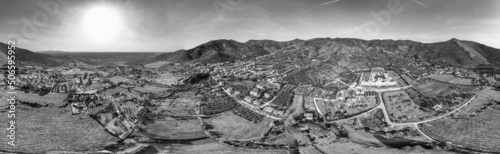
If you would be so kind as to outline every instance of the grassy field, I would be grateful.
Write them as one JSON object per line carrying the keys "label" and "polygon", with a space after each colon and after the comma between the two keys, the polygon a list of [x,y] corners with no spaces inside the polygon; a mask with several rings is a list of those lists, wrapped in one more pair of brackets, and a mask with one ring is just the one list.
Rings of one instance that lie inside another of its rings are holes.
{"label": "grassy field", "polygon": [[129,91],[127,89],[119,87],[115,87],[117,88],[109,89],[103,92],[104,95],[109,96],[114,95],[112,94],[123,92],[123,93],[133,97],[140,97],[140,94],[138,92],[134,91],[133,90]]}
{"label": "grassy field", "polygon": [[398,91],[384,92],[382,95],[388,113],[391,120],[391,121],[399,123],[420,121],[422,120],[433,116],[433,114],[421,110],[418,105],[415,104],[408,94],[403,90]]}
{"label": "grassy field", "polygon": [[368,99],[368,97],[372,97],[373,99],[373,96],[369,96],[365,97],[364,96],[360,96],[358,97],[354,97],[339,101],[337,100],[331,101],[327,101],[319,99],[316,101],[321,112],[326,115],[329,111],[329,115],[324,117],[328,120],[335,120],[353,116],[369,110],[377,106],[377,103],[375,99],[371,100]]}
{"label": "grassy field", "polygon": [[168,89],[169,88],[165,88],[148,85],[146,85],[143,87],[138,86],[134,87],[134,91],[135,90],[142,92],[146,92],[157,93]]}
{"label": "grassy field", "polygon": [[156,80],[155,79],[156,83],[168,85],[177,84],[179,79],[183,78],[182,77],[176,76],[170,73],[164,73],[166,74],[161,74]]}
{"label": "grassy field", "polygon": [[458,112],[457,111],[457,115],[464,114],[464,115],[468,115],[474,112],[479,108],[481,108],[488,104],[492,101],[500,101],[500,91],[496,90],[492,87],[486,87],[484,90],[479,93],[479,94],[473,101],[463,108]]}
{"label": "grassy field", "polygon": [[301,95],[294,95],[292,105],[291,105],[286,113],[291,116],[300,114],[305,112],[304,109],[304,97]]}
{"label": "grassy field", "polygon": [[288,145],[292,144],[295,140],[294,135],[286,132],[275,136],[271,136],[267,138],[264,142],[265,143],[273,144],[278,145],[282,144],[283,145]]}
{"label": "grassy field", "polygon": [[500,152],[500,128],[500,120],[497,118],[500,117],[500,92],[494,90],[490,87],[488,87],[479,94],[478,97],[457,113],[442,119],[420,125],[422,131],[432,138],[440,141],[451,142],[455,145],[465,148],[489,152],[493,152],[497,153]]}
{"label": "grassy field", "polygon": [[440,81],[454,84],[465,85],[471,85],[472,79],[468,79],[464,78],[455,77],[452,75],[440,74],[436,74],[430,77],[431,78]]}
{"label": "grassy field", "polygon": [[448,95],[454,92],[461,93],[474,93],[478,91],[479,90],[479,86],[464,86],[441,82],[433,79],[426,79],[421,83],[414,86],[414,88],[422,94],[428,96],[439,96]]}
{"label": "grassy field", "polygon": [[270,124],[272,120],[266,118],[262,121],[258,123],[252,123],[236,115],[231,112],[225,112],[220,115],[206,120],[207,124],[213,126],[212,131],[222,134],[221,138],[234,139],[258,139],[266,132],[270,129]]}
{"label": "grassy field", "polygon": [[160,107],[157,109],[163,113],[170,115],[177,116],[190,116],[195,115],[195,113],[193,109],[195,108],[196,100],[181,98],[177,98],[179,99],[167,99],[163,102],[162,102]]}
{"label": "grassy field", "polygon": [[294,95],[293,99],[292,104],[285,113],[287,114],[286,125],[290,124],[293,118],[292,118],[293,116],[303,114],[305,112],[304,107],[304,96],[300,95]]}
{"label": "grassy field", "polygon": [[[68,94],[64,93],[55,93],[49,94],[42,96],[37,93],[26,93],[22,91],[17,91],[16,90],[17,94],[15,94],[17,102],[18,101],[22,101],[29,102],[38,103],[43,106],[47,105],[50,106],[61,106],[65,104],[64,100],[68,97]],[[4,107],[7,105],[9,105],[7,101],[7,97],[2,97],[0,100],[0,107]]]}
{"label": "grassy field", "polygon": [[348,143],[336,143],[329,145],[322,146],[318,146],[318,149],[329,154],[362,154],[366,153],[373,154],[423,154],[456,154],[456,152],[450,152],[442,150],[437,151],[435,150],[414,150],[412,151],[395,149],[383,148],[369,147],[351,142],[346,142]]}
{"label": "grassy field", "polygon": [[412,78],[408,76],[403,74],[402,76],[401,74],[401,78],[402,78],[407,82],[405,83],[412,84],[414,82],[414,78],[413,80]]}
{"label": "grassy field", "polygon": [[423,132],[432,138],[440,141],[451,142],[455,145],[462,147],[489,152],[500,152],[500,130],[500,120],[497,118],[500,117],[500,109],[487,109],[487,110],[475,115],[474,117],[466,119],[456,119],[446,118],[431,122],[421,126]]}
{"label": "grassy field", "polygon": [[[189,145],[185,144],[177,144],[159,145],[155,145],[155,147],[157,147],[159,153],[166,153],[187,154],[288,154],[288,152],[287,151],[279,150],[257,150],[241,149],[235,148],[228,146],[223,145],[216,142],[210,142],[212,143],[196,144]],[[137,153],[140,154],[150,154],[146,152],[144,153]]]}
{"label": "grassy field", "polygon": [[[41,153],[48,151],[60,150],[69,151],[79,151],[100,150],[108,143],[113,142],[117,139],[105,131],[103,127],[96,121],[90,118],[80,119],[80,116],[71,114],[70,108],[61,108],[47,107],[45,108],[28,110],[19,108],[16,111],[16,132],[17,148],[14,149],[6,145],[8,139],[5,135],[0,138],[0,149],[14,152]],[[7,128],[7,118],[2,117],[0,120],[0,128]],[[2,134],[7,134],[6,129],[1,129]]]}
{"label": "grassy field", "polygon": [[193,139],[203,138],[208,137],[200,127],[199,122],[196,118],[191,120],[164,120],[160,121],[160,120],[154,122],[156,123],[148,125],[147,126],[146,131],[151,135],[150,137],[154,138],[174,140]]}

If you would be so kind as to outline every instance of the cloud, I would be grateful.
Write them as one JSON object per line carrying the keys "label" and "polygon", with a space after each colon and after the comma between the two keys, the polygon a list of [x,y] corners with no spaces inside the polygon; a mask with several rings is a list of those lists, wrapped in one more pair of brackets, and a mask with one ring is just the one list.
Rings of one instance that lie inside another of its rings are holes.
{"label": "cloud", "polygon": [[430,7],[416,0],[409,0],[415,2],[417,4],[427,8],[431,8]]}
{"label": "cloud", "polygon": [[306,13],[312,10],[313,9],[327,5],[335,3],[341,1],[339,0],[334,0],[330,1],[323,3],[319,5],[314,6],[305,11],[304,13]]}

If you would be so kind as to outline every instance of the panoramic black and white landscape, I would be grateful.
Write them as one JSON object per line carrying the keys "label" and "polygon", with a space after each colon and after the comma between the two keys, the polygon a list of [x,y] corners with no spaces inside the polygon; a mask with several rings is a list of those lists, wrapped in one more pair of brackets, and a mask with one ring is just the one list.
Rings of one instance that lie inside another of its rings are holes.
{"label": "panoramic black and white landscape", "polygon": [[34,154],[301,154],[425,154],[500,153],[500,0],[232,0],[85,0],[75,1],[53,0],[0,0],[0,147],[0,153]]}

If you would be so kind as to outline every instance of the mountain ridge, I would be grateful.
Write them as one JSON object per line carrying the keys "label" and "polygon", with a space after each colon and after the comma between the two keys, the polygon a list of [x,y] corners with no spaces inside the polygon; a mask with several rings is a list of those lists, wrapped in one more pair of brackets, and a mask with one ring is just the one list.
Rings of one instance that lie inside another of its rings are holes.
{"label": "mountain ridge", "polygon": [[[402,53],[411,52],[415,53],[424,52],[450,62],[453,65],[470,65],[489,64],[500,65],[500,50],[472,41],[461,40],[454,38],[446,41],[430,43],[425,43],[409,40],[395,40],[389,39],[377,40],[366,40],[354,38],[332,38],[327,37],[323,38],[316,38],[305,40],[296,39],[288,41],[260,40],[250,40],[242,43],[234,40],[213,40],[188,50],[179,50],[175,52],[162,54],[154,58],[158,61],[181,62],[195,61],[208,63],[213,62],[219,62],[259,56],[280,52],[306,50],[317,50],[323,52],[332,52],[335,50],[340,50],[358,47],[362,50],[369,51],[378,51]],[[186,57],[184,58],[172,58],[170,57]],[[310,57],[313,55],[307,55]],[[362,52],[357,53],[362,54]]]}

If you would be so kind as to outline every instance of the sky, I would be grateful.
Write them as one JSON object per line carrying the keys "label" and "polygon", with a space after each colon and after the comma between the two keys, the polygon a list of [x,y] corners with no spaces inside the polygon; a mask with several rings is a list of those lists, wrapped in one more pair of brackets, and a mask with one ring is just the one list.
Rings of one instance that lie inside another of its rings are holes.
{"label": "sky", "polygon": [[[426,43],[444,41],[454,38],[474,41],[500,49],[500,0],[135,0],[114,1],[110,0],[68,1],[56,0],[0,0],[0,41],[5,42],[12,38],[18,39],[18,47],[36,51],[56,50],[61,51],[144,51],[171,52],[181,49],[189,49],[212,40],[223,39],[231,39],[242,42],[250,40],[269,39],[279,41],[325,37],[335,38],[388,39],[399,39],[412,40]],[[97,7],[113,11],[95,16]]]}

